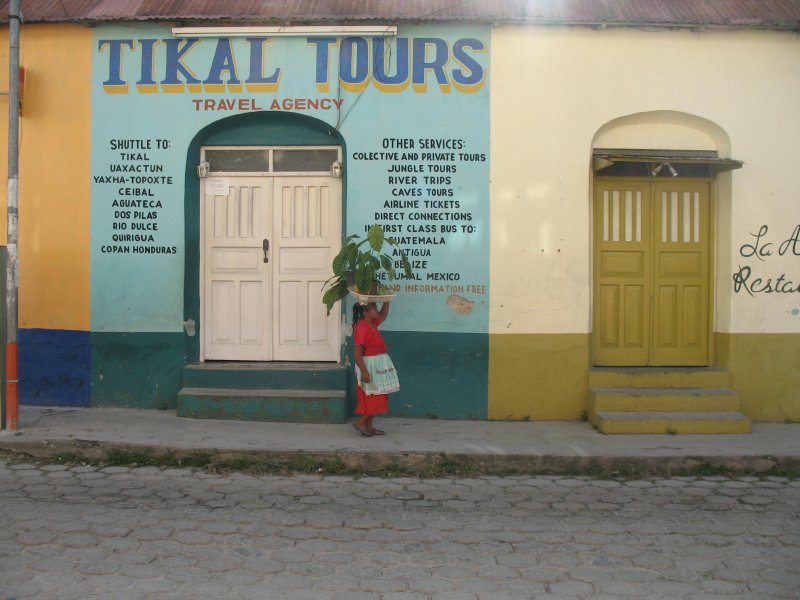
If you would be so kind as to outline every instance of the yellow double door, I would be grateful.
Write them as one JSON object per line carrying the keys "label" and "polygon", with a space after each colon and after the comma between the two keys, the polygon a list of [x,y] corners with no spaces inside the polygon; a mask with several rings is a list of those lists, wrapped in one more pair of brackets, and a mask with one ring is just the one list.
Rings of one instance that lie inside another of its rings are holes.
{"label": "yellow double door", "polygon": [[651,180],[596,178],[594,194],[594,267],[593,362],[601,366],[700,366],[709,364],[709,349],[711,236],[710,183],[706,180]]}

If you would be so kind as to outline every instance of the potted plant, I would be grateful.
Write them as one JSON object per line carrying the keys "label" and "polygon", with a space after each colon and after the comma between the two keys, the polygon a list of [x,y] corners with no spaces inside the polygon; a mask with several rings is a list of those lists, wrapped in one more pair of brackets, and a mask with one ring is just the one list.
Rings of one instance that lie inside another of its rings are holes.
{"label": "potted plant", "polygon": [[[375,224],[368,229],[367,234],[363,239],[358,235],[354,234],[347,237],[343,246],[332,262],[333,276],[323,284],[323,289],[328,286],[322,298],[329,314],[334,304],[351,293],[361,302],[389,302],[394,296],[378,278],[379,273],[386,272],[386,279],[392,281],[398,277],[394,264],[395,259],[387,253],[389,247],[399,246],[394,238],[387,238],[381,225]],[[412,271],[404,251],[399,249],[400,263],[407,278],[411,276]]]}

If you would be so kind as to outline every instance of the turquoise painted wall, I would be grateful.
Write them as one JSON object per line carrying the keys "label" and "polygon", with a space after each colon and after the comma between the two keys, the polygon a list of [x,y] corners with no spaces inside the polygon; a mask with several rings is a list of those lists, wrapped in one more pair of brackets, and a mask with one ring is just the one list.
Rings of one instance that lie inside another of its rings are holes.
{"label": "turquoise painted wall", "polygon": [[91,337],[92,390],[92,406],[103,406],[164,409],[176,408],[176,395],[181,386],[182,369],[186,362],[183,333],[116,333],[92,332]]}
{"label": "turquoise painted wall", "polygon": [[[487,79],[489,39],[488,27],[401,27],[399,36],[389,41],[387,74],[374,67],[382,41],[358,38],[330,39],[280,38],[265,44],[258,77],[278,75],[275,92],[250,92],[246,77],[254,78],[253,43],[241,38],[179,40],[166,37],[164,27],[146,24],[95,27],[92,94],[91,331],[179,332],[183,325],[184,205],[185,188],[195,176],[184,168],[199,130],[234,114],[290,110],[325,122],[348,145],[344,165],[347,174],[346,231],[361,232],[368,225],[379,221],[397,237],[417,266],[418,287],[408,288],[390,327],[405,331],[488,332],[489,89]],[[453,310],[453,292],[464,298],[470,310]],[[251,143],[255,136],[239,128],[241,144]]]}
{"label": "turquoise painted wall", "polygon": [[[387,331],[383,334],[389,348],[389,353],[398,372],[401,388],[399,392],[390,395],[389,414],[393,416],[435,418],[468,419],[487,419],[489,337],[485,334],[455,334]],[[350,360],[348,397],[351,411],[355,408],[355,390],[354,371]],[[347,354],[352,357],[352,338],[348,338]]]}
{"label": "turquoise painted wall", "polygon": [[[415,280],[400,282],[400,295],[385,331],[401,340],[394,354],[409,374],[395,409],[400,414],[483,418],[486,413],[486,351],[488,327],[489,181],[489,28],[485,26],[401,26],[397,37],[384,41],[377,38],[278,38],[271,40],[222,39],[176,40],[157,25],[128,23],[124,26],[101,25],[93,29],[91,200],[91,320],[92,404],[170,408],[180,384],[180,367],[197,358],[202,325],[199,313],[199,185],[195,170],[201,145],[339,144],[344,148],[343,234],[360,233],[377,221],[395,236],[415,263]],[[199,335],[186,334],[183,323],[193,319]],[[459,403],[446,390],[463,389]],[[423,400],[422,390],[433,390],[435,398]],[[414,356],[424,356],[425,363],[415,364]]]}

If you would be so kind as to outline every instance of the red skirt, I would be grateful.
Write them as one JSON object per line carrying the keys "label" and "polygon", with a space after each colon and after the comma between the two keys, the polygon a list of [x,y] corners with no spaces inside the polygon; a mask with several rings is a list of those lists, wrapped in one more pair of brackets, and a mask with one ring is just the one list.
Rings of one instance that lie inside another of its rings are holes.
{"label": "red skirt", "polygon": [[357,404],[355,410],[355,414],[368,415],[382,414],[388,412],[388,394],[383,394],[367,395],[363,390],[361,386],[357,384]]}

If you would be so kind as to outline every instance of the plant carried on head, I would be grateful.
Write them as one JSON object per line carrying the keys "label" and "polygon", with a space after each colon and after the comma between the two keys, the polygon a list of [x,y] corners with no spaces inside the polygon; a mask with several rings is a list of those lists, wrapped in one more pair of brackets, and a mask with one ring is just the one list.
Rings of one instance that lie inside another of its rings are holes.
{"label": "plant carried on head", "polygon": [[404,251],[398,248],[395,238],[387,238],[381,225],[375,224],[369,228],[365,237],[354,234],[347,237],[341,250],[332,261],[333,276],[323,284],[323,289],[328,286],[323,295],[322,302],[326,305],[328,315],[334,304],[345,297],[350,291],[360,294],[388,295],[387,286],[379,281],[378,275],[385,272],[386,278],[391,281],[397,279],[397,272],[394,266],[396,259],[387,253],[387,246],[397,248],[401,266],[406,278],[410,278],[412,274],[410,264]]}

